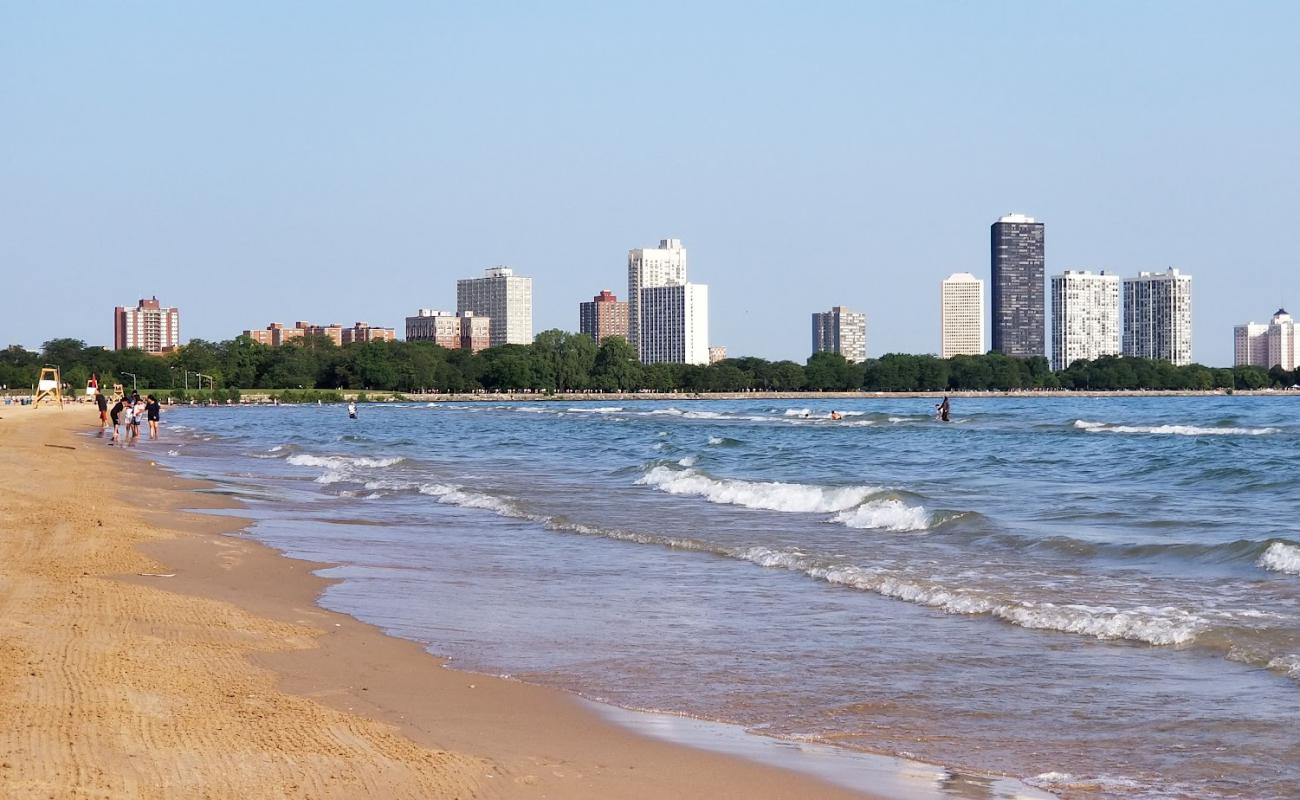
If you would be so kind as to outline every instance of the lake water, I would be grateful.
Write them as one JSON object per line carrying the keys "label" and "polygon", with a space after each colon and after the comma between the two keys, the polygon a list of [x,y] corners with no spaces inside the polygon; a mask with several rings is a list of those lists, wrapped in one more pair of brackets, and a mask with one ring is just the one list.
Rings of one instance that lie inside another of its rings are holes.
{"label": "lake water", "polygon": [[248,502],[255,537],[296,556],[339,564],[322,602],[451,657],[454,665],[564,688],[605,703],[736,723],[756,732],[1015,776],[1070,798],[1300,798],[1300,398],[956,398],[951,424],[934,421],[931,402],[922,400],[569,402],[365,405],[354,422],[339,406],[179,409],[165,415],[164,442],[146,448],[168,466],[211,480]]}

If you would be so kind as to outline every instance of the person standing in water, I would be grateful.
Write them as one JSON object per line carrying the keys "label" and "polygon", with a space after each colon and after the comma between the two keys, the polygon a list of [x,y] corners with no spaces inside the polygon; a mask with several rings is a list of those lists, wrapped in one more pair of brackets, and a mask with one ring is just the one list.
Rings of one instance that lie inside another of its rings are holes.
{"label": "person standing in water", "polygon": [[108,444],[111,446],[116,444],[119,440],[119,430],[122,423],[121,416],[125,408],[124,402],[123,398],[119,398],[112,407],[109,412],[112,430],[112,436]]}
{"label": "person standing in water", "polygon": [[349,401],[348,406],[348,413],[350,419],[357,419],[357,407],[355,401]]}
{"label": "person standing in water", "polygon": [[938,412],[939,419],[944,422],[950,422],[950,406],[949,399],[946,395],[940,405],[935,406]]}
{"label": "person standing in water", "polygon": [[157,439],[159,434],[158,431],[161,410],[160,403],[154,395],[149,394],[145,405],[149,434],[149,439]]}
{"label": "person standing in water", "polygon": [[102,438],[108,425],[109,418],[108,411],[109,406],[107,397],[102,392],[97,390],[95,397],[100,419],[100,426],[99,437]]}

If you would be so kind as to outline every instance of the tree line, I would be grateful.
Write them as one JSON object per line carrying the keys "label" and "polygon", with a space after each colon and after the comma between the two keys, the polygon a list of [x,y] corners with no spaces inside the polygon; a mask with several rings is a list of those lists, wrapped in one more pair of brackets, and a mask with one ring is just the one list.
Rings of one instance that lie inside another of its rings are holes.
{"label": "tree line", "polygon": [[47,341],[39,353],[14,346],[0,352],[0,385],[13,391],[31,387],[42,364],[59,365],[66,384],[79,391],[94,373],[104,386],[121,383],[149,390],[182,392],[186,385],[232,389],[355,390],[410,392],[536,391],[638,391],[725,392],[756,391],[940,391],[1052,389],[1083,390],[1196,390],[1289,387],[1300,383],[1300,372],[1254,367],[1215,368],[1117,356],[1079,362],[1054,373],[1045,358],[1018,359],[994,353],[945,359],[930,355],[892,354],[854,364],[831,352],[814,354],[804,363],[747,357],[731,358],[709,366],[639,363],[633,347],[619,336],[606,339],[599,346],[587,335],[548,329],[528,345],[508,345],[477,352],[446,349],[429,342],[370,342],[337,347],[326,336],[308,337],[275,348],[241,337],[219,343],[196,339],[170,353],[155,357],[138,350],[113,351],[70,338]]}

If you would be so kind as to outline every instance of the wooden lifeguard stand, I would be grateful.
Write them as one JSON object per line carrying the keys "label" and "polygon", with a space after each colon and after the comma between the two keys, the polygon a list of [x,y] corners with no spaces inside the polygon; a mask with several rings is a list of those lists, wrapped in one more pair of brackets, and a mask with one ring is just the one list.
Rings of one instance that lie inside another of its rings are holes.
{"label": "wooden lifeguard stand", "polygon": [[62,387],[60,369],[56,366],[45,365],[41,370],[37,383],[36,391],[33,397],[33,406],[38,407],[43,403],[57,403],[62,409],[63,403]]}

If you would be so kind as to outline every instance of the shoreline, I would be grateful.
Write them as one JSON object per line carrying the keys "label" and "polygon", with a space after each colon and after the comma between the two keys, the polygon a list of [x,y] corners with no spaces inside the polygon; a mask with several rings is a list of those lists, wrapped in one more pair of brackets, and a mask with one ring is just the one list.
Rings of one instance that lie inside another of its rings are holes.
{"label": "shoreline", "polygon": [[[79,651],[78,666],[96,679],[69,693],[67,669],[37,670],[0,691],[0,707],[17,723],[0,734],[0,788],[7,797],[42,797],[91,792],[100,797],[332,797],[659,798],[663,797],[854,798],[926,795],[923,789],[903,795],[869,795],[801,772],[647,736],[610,721],[580,698],[559,690],[453,669],[419,645],[315,604],[329,580],[311,573],[329,565],[295,560],[247,537],[226,535],[245,528],[235,504],[142,458],[133,458],[130,499],[124,500],[94,476],[117,474],[119,455],[84,435],[94,418],[66,410],[0,409],[0,465],[11,470],[28,468],[41,489],[5,500],[1,609],[10,621],[0,639],[0,674],[17,676],[24,667],[45,663],[32,652],[52,648],[47,658]],[[62,596],[67,585],[43,580],[50,563],[69,568],[66,541],[78,531],[91,533],[75,539],[82,570],[72,595],[127,606],[109,621],[82,614]],[[65,533],[33,548],[33,535],[53,524]],[[22,600],[46,594],[39,614]],[[97,637],[86,637],[85,626],[109,628]],[[51,627],[63,632],[54,642],[41,632]]]}

